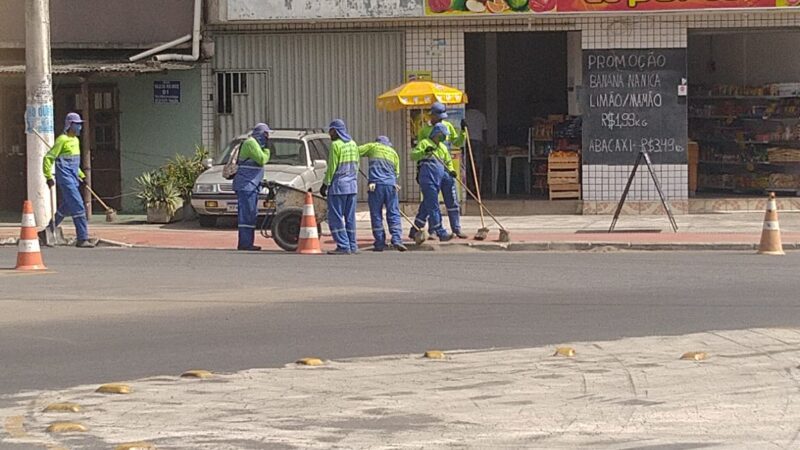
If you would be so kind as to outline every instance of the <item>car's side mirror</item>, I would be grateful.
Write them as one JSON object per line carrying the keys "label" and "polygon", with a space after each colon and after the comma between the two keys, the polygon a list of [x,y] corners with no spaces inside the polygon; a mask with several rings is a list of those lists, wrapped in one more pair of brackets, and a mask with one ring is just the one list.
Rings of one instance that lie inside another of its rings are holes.
{"label": "car's side mirror", "polygon": [[203,165],[206,169],[210,169],[213,165],[213,160],[212,158],[208,158],[203,161]]}
{"label": "car's side mirror", "polygon": [[316,170],[320,170],[328,168],[327,167],[327,162],[324,160],[314,160],[313,164],[313,168]]}

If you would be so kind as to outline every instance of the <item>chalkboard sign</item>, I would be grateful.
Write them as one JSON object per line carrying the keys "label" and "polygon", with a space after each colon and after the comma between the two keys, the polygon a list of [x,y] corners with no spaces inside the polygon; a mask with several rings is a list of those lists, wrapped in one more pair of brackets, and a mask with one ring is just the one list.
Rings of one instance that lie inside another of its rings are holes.
{"label": "chalkboard sign", "polygon": [[583,112],[582,159],[585,164],[633,165],[640,151],[648,151],[654,164],[687,164],[687,142],[688,138],[686,97],[678,95],[679,87],[686,80],[686,49],[632,49],[628,50],[583,50],[583,85],[582,100]]}

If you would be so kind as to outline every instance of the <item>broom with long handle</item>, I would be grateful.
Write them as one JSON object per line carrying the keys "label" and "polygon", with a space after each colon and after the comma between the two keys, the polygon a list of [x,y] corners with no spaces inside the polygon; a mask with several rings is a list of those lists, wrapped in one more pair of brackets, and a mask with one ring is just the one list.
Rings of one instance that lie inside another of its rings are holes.
{"label": "broom with long handle", "polygon": [[479,184],[471,143],[469,134],[468,127],[465,127],[464,130],[466,145],[470,160],[471,167],[477,195],[477,200],[479,207],[481,223],[481,227],[477,232],[474,239],[480,241],[484,240],[488,237],[489,229],[485,226],[484,211],[484,207],[481,198],[481,190]]}
{"label": "broom with long handle", "polygon": [[[105,208],[106,222],[114,222],[116,219],[116,211],[108,206],[86,183],[86,187],[94,198]],[[33,131],[46,146],[51,147],[44,138],[37,130],[33,129]],[[52,223],[55,223],[54,218]],[[52,207],[55,209],[55,206]]]}

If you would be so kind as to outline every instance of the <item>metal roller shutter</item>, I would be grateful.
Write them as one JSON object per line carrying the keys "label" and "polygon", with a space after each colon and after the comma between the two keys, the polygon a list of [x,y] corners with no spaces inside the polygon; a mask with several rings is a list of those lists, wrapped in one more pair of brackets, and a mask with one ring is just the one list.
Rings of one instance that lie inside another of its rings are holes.
{"label": "metal roller shutter", "polygon": [[[363,32],[357,33],[250,34],[218,35],[215,39],[214,69],[217,73],[215,80],[220,80],[219,73],[246,73],[253,78],[266,73],[266,80],[249,90],[246,95],[233,95],[229,113],[218,114],[218,143],[224,143],[249,128],[255,121],[266,121],[274,128],[326,127],[334,117],[345,120],[354,138],[359,143],[370,141],[380,134],[388,135],[396,145],[402,161],[405,150],[406,116],[401,113],[388,113],[376,110],[375,98],[378,94],[402,82],[404,67],[404,35],[398,32]],[[360,195],[362,200],[366,198],[365,182],[361,184]]]}

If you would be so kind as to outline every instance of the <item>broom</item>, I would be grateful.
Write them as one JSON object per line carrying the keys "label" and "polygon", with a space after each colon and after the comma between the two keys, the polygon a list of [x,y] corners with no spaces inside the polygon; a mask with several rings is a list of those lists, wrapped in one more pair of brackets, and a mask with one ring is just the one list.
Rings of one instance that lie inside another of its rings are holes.
{"label": "broom", "polygon": [[[115,222],[117,214],[115,210],[109,207],[86,183],[85,185],[86,187],[92,195],[105,209],[106,218],[106,222]],[[52,147],[38,131],[34,129],[33,131],[36,135],[48,148]]]}
{"label": "broom", "polygon": [[477,232],[474,239],[480,241],[484,240],[488,237],[489,229],[485,226],[484,209],[480,195],[481,190],[480,189],[478,178],[469,135],[468,127],[465,127],[464,130],[468,153],[470,160],[473,177],[477,193],[477,200],[479,207],[481,222],[481,227]]}

